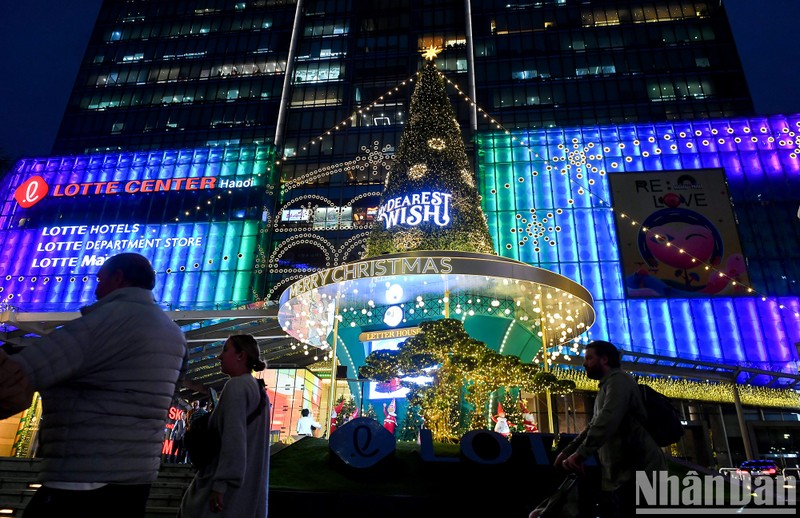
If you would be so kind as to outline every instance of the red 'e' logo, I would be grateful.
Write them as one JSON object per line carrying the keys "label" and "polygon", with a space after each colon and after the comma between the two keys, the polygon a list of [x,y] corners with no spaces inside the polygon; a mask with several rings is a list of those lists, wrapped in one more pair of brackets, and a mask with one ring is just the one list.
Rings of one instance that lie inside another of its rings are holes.
{"label": "red 'e' logo", "polygon": [[49,187],[43,178],[37,175],[30,178],[15,190],[14,197],[22,208],[28,208],[34,205],[43,199],[49,190]]}

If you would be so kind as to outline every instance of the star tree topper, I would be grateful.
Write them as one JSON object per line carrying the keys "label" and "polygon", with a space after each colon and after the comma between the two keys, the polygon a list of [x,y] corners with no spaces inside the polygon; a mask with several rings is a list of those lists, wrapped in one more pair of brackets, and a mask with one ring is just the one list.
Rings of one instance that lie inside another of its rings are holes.
{"label": "star tree topper", "polygon": [[430,45],[430,46],[422,50],[422,56],[427,60],[433,61],[437,56],[438,54],[442,52],[442,49],[434,45]]}

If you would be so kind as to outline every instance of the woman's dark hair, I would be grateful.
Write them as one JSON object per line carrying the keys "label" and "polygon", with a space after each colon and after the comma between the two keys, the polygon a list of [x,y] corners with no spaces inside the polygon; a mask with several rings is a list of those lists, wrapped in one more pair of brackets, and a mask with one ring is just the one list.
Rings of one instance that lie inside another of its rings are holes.
{"label": "woman's dark hair", "polygon": [[585,346],[585,349],[594,349],[596,354],[608,358],[608,366],[612,368],[617,368],[621,367],[621,362],[619,350],[610,342],[600,340],[596,340],[589,343]]}
{"label": "woman's dark hair", "polygon": [[257,341],[252,335],[246,334],[242,334],[238,335],[231,335],[229,339],[237,352],[244,352],[247,356],[249,368],[254,371],[263,371],[266,367],[266,363],[260,359],[260,353]]}
{"label": "woman's dark hair", "polygon": [[103,263],[103,267],[107,268],[107,271],[111,273],[118,271],[122,272],[124,280],[133,287],[143,288],[149,290],[154,290],[156,279],[155,272],[149,260],[140,254],[132,253],[122,253],[110,257]]}
{"label": "woman's dark hair", "polygon": [[305,408],[303,410],[302,408],[301,415],[304,417],[309,415],[309,409]]}

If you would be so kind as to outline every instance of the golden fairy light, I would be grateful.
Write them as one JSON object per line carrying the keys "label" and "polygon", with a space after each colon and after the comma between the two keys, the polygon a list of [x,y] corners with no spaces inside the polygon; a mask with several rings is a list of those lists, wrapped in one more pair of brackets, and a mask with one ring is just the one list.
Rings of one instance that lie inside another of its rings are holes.
{"label": "golden fairy light", "polygon": [[422,50],[422,56],[427,60],[433,61],[438,55],[438,54],[442,52],[442,49],[434,45],[430,45],[430,46]]}

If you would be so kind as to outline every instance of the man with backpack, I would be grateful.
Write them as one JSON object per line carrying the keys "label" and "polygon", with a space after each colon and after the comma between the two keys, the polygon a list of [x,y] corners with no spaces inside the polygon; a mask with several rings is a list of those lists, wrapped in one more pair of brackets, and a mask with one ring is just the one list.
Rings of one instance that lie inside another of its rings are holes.
{"label": "man with backpack", "polygon": [[622,370],[619,350],[609,341],[594,341],[586,345],[583,366],[589,379],[599,380],[599,390],[595,401],[593,416],[585,429],[556,457],[554,465],[567,471],[583,474],[585,460],[596,453],[601,467],[601,517],[629,517],[635,515],[635,481],[636,471],[644,471],[650,476],[656,471],[666,470],[666,460],[662,451],[643,425],[647,419],[647,414],[638,384],[634,378]]}

